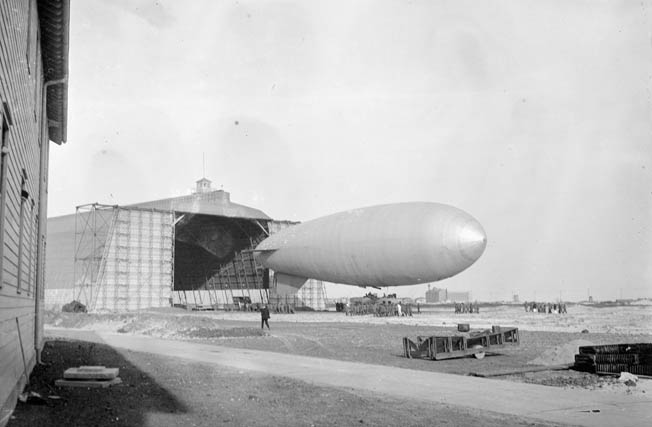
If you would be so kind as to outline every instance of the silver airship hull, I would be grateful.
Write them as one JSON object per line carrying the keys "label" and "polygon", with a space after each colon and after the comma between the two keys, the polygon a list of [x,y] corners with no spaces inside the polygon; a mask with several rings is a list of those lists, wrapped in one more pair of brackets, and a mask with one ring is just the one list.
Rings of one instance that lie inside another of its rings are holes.
{"label": "silver airship hull", "polygon": [[471,266],[483,253],[487,243],[486,234],[478,221],[462,210],[443,204],[423,202],[412,202],[372,206],[338,213],[313,220],[284,229],[261,242],[256,249],[257,258],[264,266],[282,274],[296,286],[300,286],[308,278],[337,283],[361,286],[401,286],[438,281],[457,274]]}

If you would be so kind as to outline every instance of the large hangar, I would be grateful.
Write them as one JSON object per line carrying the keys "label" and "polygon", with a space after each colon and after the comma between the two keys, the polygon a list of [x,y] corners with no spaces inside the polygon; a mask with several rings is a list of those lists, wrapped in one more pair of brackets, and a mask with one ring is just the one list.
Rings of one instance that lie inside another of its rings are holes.
{"label": "large hangar", "polygon": [[212,190],[210,181],[204,178],[197,182],[196,191],[190,195],[122,206],[94,204],[79,206],[76,214],[48,219],[48,236],[46,280],[46,303],[49,307],[62,305],[76,299],[93,311],[107,310],[118,311],[170,306],[175,303],[208,307],[232,308],[242,302],[283,302],[318,310],[325,310],[325,294],[322,282],[310,280],[300,290],[275,287],[272,273],[256,262],[252,249],[269,234],[295,223],[287,221],[275,221],[260,210],[231,202],[229,193],[222,190]]}

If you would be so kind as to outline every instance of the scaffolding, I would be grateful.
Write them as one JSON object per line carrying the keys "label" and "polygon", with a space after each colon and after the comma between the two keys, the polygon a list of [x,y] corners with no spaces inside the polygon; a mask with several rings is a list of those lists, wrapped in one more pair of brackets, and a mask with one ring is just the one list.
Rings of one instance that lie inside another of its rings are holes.
{"label": "scaffolding", "polygon": [[297,295],[303,305],[317,311],[326,311],[326,292],[324,283],[321,280],[310,279],[298,290]]}
{"label": "scaffolding", "polygon": [[105,259],[104,253],[107,248],[107,240],[112,235],[110,231],[113,226],[116,206],[95,203],[78,206],[76,207],[75,226],[74,274],[73,292],[74,299],[83,303],[89,308],[94,306],[101,277],[100,270],[102,270],[102,260]]}
{"label": "scaffolding", "polygon": [[324,311],[327,309],[326,304],[326,295],[325,286],[322,281],[314,279],[308,279],[301,288],[294,293],[279,293],[275,281],[270,291],[269,302],[271,306],[280,305],[288,305],[293,309],[303,310]]}
{"label": "scaffolding", "polygon": [[221,287],[213,283],[211,278],[207,287],[200,290],[178,290],[173,292],[173,304],[187,309],[198,310],[255,310],[260,305],[265,304],[269,305],[271,311],[276,312],[292,313],[296,310],[327,311],[326,301],[327,301],[324,283],[318,280],[310,279],[297,292],[278,294],[274,286],[270,289],[248,289],[244,287],[229,287],[225,285]]}
{"label": "scaffolding", "polygon": [[263,234],[250,239],[249,249],[242,250],[235,253],[233,259],[229,262],[220,266],[212,277],[207,280],[206,285],[209,297],[215,299],[213,304],[227,309],[242,306],[245,302],[253,304],[267,304],[269,300],[268,280],[265,280],[268,271],[254,259],[253,249],[267,236]]}
{"label": "scaffolding", "polygon": [[77,300],[86,305],[89,311],[106,310],[136,310],[144,308],[170,306],[174,269],[174,216],[172,212],[96,204],[78,206],[76,216],[75,247],[75,271],[74,294]]}

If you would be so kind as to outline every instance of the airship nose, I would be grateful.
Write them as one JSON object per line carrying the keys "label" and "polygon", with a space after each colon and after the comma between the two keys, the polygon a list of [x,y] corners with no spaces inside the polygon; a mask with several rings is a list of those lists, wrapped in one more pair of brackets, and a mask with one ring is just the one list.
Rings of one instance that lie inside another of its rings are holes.
{"label": "airship nose", "polygon": [[472,220],[462,226],[458,236],[459,246],[460,251],[465,258],[473,263],[481,256],[485,249],[487,242],[487,238],[484,230],[478,221]]}

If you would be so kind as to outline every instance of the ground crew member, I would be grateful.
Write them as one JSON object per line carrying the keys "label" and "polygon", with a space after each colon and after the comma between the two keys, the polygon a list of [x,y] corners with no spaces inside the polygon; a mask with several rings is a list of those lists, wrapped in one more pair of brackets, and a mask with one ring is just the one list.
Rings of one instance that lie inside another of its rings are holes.
{"label": "ground crew member", "polygon": [[264,329],[264,325],[265,325],[270,329],[268,322],[268,320],[271,316],[268,308],[267,305],[263,305],[263,306],[260,312],[261,312],[261,329]]}

